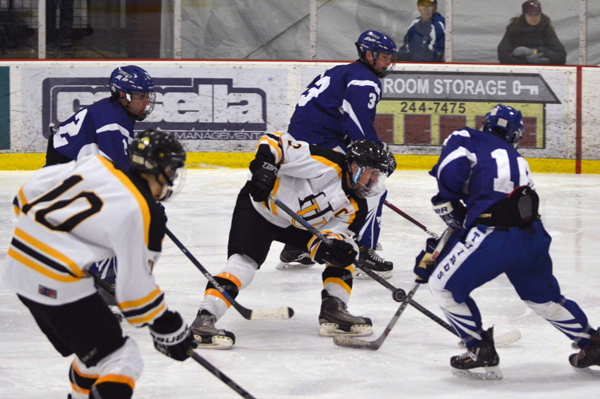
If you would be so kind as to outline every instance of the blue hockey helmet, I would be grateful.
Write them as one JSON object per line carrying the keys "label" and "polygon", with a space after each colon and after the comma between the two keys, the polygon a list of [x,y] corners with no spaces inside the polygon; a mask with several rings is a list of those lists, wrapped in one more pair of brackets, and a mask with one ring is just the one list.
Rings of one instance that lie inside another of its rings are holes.
{"label": "blue hockey helmet", "polygon": [[489,112],[485,116],[482,130],[496,135],[504,139],[515,148],[517,148],[519,142],[522,138],[524,130],[524,124],[521,112],[509,106],[498,104]]}
{"label": "blue hockey helmet", "polygon": [[388,54],[392,56],[392,62],[379,77],[384,77],[388,73],[394,69],[394,61],[396,60],[397,52],[397,47],[394,41],[388,36],[374,30],[369,30],[362,33],[355,44],[357,49],[360,60],[366,61],[366,51],[370,51],[375,62],[376,62],[380,54],[383,53]]}
{"label": "blue hockey helmet", "polygon": [[114,70],[111,75],[109,81],[109,85],[112,97],[117,100],[125,100],[126,104],[124,106],[129,116],[138,121],[142,121],[151,113],[154,108],[155,100],[154,83],[148,72],[138,66],[130,65],[129,66],[119,67]]}

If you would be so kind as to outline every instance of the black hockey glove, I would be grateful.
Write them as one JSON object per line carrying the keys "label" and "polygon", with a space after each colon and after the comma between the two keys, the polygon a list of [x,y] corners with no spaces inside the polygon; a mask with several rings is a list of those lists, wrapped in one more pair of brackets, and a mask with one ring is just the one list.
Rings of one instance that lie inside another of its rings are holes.
{"label": "black hockey glove", "polygon": [[414,272],[417,276],[415,280],[416,283],[424,284],[428,282],[429,278],[433,271],[435,267],[435,262],[431,259],[439,240],[433,238],[429,238],[426,242],[425,247],[415,259],[415,263]]}
{"label": "black hockey glove", "polygon": [[431,199],[435,213],[445,222],[447,226],[455,230],[460,229],[464,221],[466,214],[466,209],[460,200],[444,200],[438,194]]}
{"label": "black hockey glove", "polygon": [[247,187],[252,197],[255,202],[262,202],[267,200],[274,186],[277,179],[278,168],[271,163],[264,161],[260,167],[253,173],[251,181],[247,182]]}
{"label": "black hockey glove", "polygon": [[386,143],[382,143],[382,147],[384,151],[385,151],[388,158],[388,167],[387,176],[389,177],[395,170],[397,166],[397,163],[393,154],[391,150],[387,144]]}
{"label": "black hockey glove", "polygon": [[183,321],[179,313],[173,312],[167,310],[163,315],[156,320],[150,328],[150,332],[154,341],[154,345],[157,350],[167,356],[179,361],[184,361],[189,357],[188,350],[195,348],[197,345],[193,339],[187,326]]}
{"label": "black hockey glove", "polygon": [[329,239],[329,245],[320,239],[315,237],[309,244],[309,251],[314,254],[313,260],[321,264],[328,264],[339,267],[344,268],[352,264],[356,259],[358,252],[354,245],[346,241],[338,239]]}

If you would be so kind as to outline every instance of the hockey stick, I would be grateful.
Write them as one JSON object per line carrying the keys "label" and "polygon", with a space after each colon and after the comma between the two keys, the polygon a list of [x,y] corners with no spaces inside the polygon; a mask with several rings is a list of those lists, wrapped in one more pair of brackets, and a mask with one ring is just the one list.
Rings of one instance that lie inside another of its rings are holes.
{"label": "hockey stick", "polygon": [[421,283],[415,283],[414,287],[409,292],[404,300],[388,324],[384,331],[379,337],[379,338],[373,341],[368,341],[342,335],[338,335],[334,336],[334,343],[339,346],[361,349],[366,349],[377,350],[380,348],[399,318],[409,303],[419,287]]}
{"label": "hockey stick", "polygon": [[222,381],[228,386],[244,398],[251,399],[255,399],[255,397],[250,394],[224,374],[218,369],[205,359],[196,353],[194,350],[191,349],[186,353],[194,360],[201,365],[218,378]]}
{"label": "hockey stick", "polygon": [[[413,297],[421,283],[415,281],[415,284],[406,297],[379,338],[373,341],[367,341],[345,336],[334,336],[334,343],[339,346],[361,349],[368,349],[375,350],[379,349],[389,334],[399,318],[409,303],[411,303]],[[452,233],[452,229],[448,228],[439,240],[433,253],[431,258],[433,263],[436,260]],[[388,283],[387,287],[392,286]]]}
{"label": "hockey stick", "polygon": [[209,281],[242,316],[248,320],[266,320],[287,319],[292,317],[294,313],[293,309],[288,307],[275,308],[263,310],[254,310],[246,308],[241,305],[233,298],[226,291],[214,278],[173,234],[167,227],[166,230],[166,234],[175,244],[201,272]]}
{"label": "hockey stick", "polygon": [[[187,353],[190,357],[205,368],[214,375],[239,394],[244,398],[254,399],[256,398],[246,391],[234,382],[205,359],[196,353],[193,349],[189,349]],[[114,297],[115,294],[114,289],[110,284],[100,278],[96,273],[87,271],[86,273],[94,279],[95,283],[101,287],[111,295]]]}
{"label": "hockey stick", "polygon": [[439,236],[434,232],[430,230],[425,226],[392,204],[386,200],[384,204],[389,208],[422,229],[423,230],[434,239],[439,239]]}
{"label": "hockey stick", "polygon": [[[310,224],[302,217],[292,210],[285,204],[270,194],[269,199],[282,209],[286,213],[308,230],[312,234],[319,238],[324,243],[329,246],[331,245],[330,239],[324,236],[320,231]],[[399,302],[403,301],[406,296],[405,290],[394,287],[390,284],[387,281],[367,267],[362,261],[356,261],[352,263],[368,275],[382,284],[392,291],[392,296],[395,301]]]}

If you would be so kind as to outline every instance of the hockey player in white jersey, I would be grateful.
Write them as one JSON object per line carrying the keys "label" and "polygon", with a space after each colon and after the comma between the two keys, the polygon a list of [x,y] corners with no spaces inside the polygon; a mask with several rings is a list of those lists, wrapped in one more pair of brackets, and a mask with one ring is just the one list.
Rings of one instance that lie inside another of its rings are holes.
{"label": "hockey player in white jersey", "polygon": [[[396,161],[389,147],[381,143],[374,126],[377,103],[381,100],[382,88],[380,80],[393,70],[397,48],[395,43],[389,36],[373,30],[369,30],[362,33],[355,44],[357,49],[359,59],[353,63],[335,66],[314,78],[301,95],[290,121],[288,131],[295,139],[346,153],[348,144],[358,140],[365,139],[382,145],[388,157],[388,176],[392,174],[396,167]],[[393,273],[393,262],[384,260],[376,251],[378,243],[383,205],[387,194],[387,190],[382,190],[380,195],[367,198],[369,210],[365,221],[356,238],[359,249],[359,256],[366,266],[384,278],[390,278]],[[312,264],[304,249],[286,245],[280,255],[281,264],[277,268],[287,268],[289,264],[301,264],[307,266]],[[360,269],[355,277],[368,278]]]}
{"label": "hockey player in white jersey", "polygon": [[[116,68],[111,74],[108,83],[111,92],[111,96],[98,101],[91,105],[78,111],[58,126],[49,137],[46,158],[46,166],[67,162],[91,155],[101,155],[109,159],[122,169],[128,172],[129,166],[128,152],[130,144],[134,137],[134,129],[136,121],[142,121],[153,111],[155,101],[154,82],[147,71],[135,65],[130,65]],[[117,265],[116,257],[99,261],[92,269],[99,274],[103,280],[114,286]],[[114,304],[102,289],[101,292],[109,304]]]}
{"label": "hockey player in white jersey", "polygon": [[[257,271],[266,259],[271,243],[277,241],[305,249],[314,261],[326,265],[322,275],[323,283],[321,311],[319,315],[320,335],[350,334],[360,336],[372,335],[372,321],[368,318],[351,315],[346,308],[352,291],[352,273],[359,248],[353,239],[364,222],[367,210],[366,198],[380,194],[387,176],[388,158],[379,144],[362,139],[349,146],[347,154],[297,141],[287,133],[268,133],[260,139],[255,159],[250,164],[251,177],[239,193],[233,215],[228,244],[228,260],[226,266],[214,279],[234,298],[251,283]],[[217,329],[214,324],[225,314],[231,303],[209,282],[197,316],[191,327],[194,337],[202,347],[230,348],[236,341],[232,332]],[[332,246],[328,246],[298,223],[268,198],[271,194],[291,208],[332,241]]]}
{"label": "hockey player in white jersey", "polygon": [[126,320],[135,327],[149,326],[156,349],[179,362],[188,358],[188,350],[196,346],[180,314],[168,309],[163,293],[155,283],[152,271],[160,255],[166,220],[157,202],[169,198],[179,171],[184,165],[186,154],[177,140],[163,132],[148,130],[136,136],[131,148],[129,174],[103,156],[90,156],[69,163],[46,167],[38,171],[19,191],[14,202],[18,220],[0,280],[4,287],[14,291],[29,310],[40,328],[61,355],[65,356],[75,355],[69,374],[72,389],[69,399],[129,399],[144,367],[138,344],[130,337],[124,336],[120,325],[97,292],[93,278],[86,272],[95,261],[118,255],[121,270],[116,279],[115,299]]}

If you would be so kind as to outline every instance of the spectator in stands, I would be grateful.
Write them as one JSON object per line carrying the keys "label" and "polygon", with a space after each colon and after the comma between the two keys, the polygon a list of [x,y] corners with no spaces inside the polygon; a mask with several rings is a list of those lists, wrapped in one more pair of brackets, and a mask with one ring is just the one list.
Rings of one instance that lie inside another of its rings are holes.
{"label": "spectator in stands", "polygon": [[418,0],[416,5],[421,16],[415,19],[411,24],[404,38],[404,43],[399,52],[399,61],[425,62],[443,62],[444,58],[445,40],[445,19],[441,14],[437,12],[437,0]]}
{"label": "spectator in stands", "polygon": [[74,0],[46,0],[46,35],[47,51],[49,55],[54,54],[56,41],[56,19],[57,9],[60,5],[59,31],[59,45],[64,56],[67,58],[73,57],[74,53],[73,41],[72,41],[74,17]]}
{"label": "spectator in stands", "polygon": [[504,36],[498,47],[498,57],[501,64],[541,64],[564,65],[566,61],[566,51],[563,45],[559,40],[548,16],[542,13],[542,8],[539,0],[527,0],[522,5],[522,14],[511,19]]}

